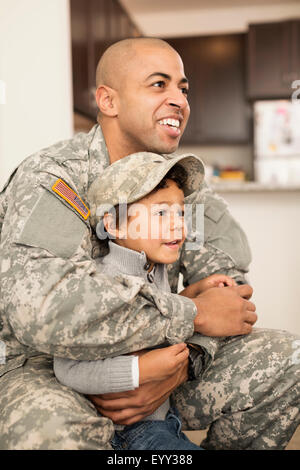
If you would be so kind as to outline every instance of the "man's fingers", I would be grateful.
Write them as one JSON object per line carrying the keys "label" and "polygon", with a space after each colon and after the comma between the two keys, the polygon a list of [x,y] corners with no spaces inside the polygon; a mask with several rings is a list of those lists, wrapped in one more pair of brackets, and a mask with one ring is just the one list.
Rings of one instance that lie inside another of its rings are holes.
{"label": "man's fingers", "polygon": [[248,334],[252,332],[252,325],[249,323],[245,322],[243,325],[243,328],[241,334],[245,334],[244,335]]}
{"label": "man's fingers", "polygon": [[158,400],[154,402],[150,405],[141,406],[140,408],[129,408],[116,411],[112,412],[109,412],[105,409],[99,410],[103,415],[108,417],[117,424],[128,425],[133,424],[138,421],[139,421],[153,413],[164,401],[168,398],[169,394],[165,394]]}
{"label": "man's fingers", "polygon": [[250,299],[253,293],[253,291],[252,287],[246,284],[244,285],[239,285],[236,287],[235,288],[238,292],[240,296],[246,299]]}
{"label": "man's fingers", "polygon": [[130,398],[135,395],[135,390],[132,390],[128,391],[114,393],[110,393],[98,395],[88,395],[89,399],[97,403],[100,400],[106,401],[107,400],[111,401],[112,400],[117,400],[126,398]]}
{"label": "man's fingers", "polygon": [[[127,424],[128,419],[129,420],[136,421],[140,420],[146,416],[146,414],[142,413],[141,413],[140,409],[137,413],[137,409],[133,408],[134,409],[128,408],[123,410],[109,411],[105,408],[97,407],[97,409],[101,414],[102,415],[109,418],[110,419],[115,423],[120,424]],[[148,413],[151,414],[151,412]]]}
{"label": "man's fingers", "polygon": [[129,425],[141,420],[142,419],[151,414],[168,398],[168,394],[165,394],[158,400],[149,405],[144,405],[137,408],[132,404],[126,408],[114,409],[110,409],[110,405],[107,403],[105,403],[105,407],[100,406],[96,406],[97,410],[104,416],[110,418],[115,424]]}
{"label": "man's fingers", "polygon": [[142,385],[137,390],[116,394],[94,395],[89,395],[88,397],[100,413],[118,424],[132,424],[154,412],[169,396],[172,391],[183,382],[187,380],[187,369],[188,357],[179,367],[177,372],[169,378],[157,384],[156,382]]}
{"label": "man's fingers", "polygon": [[139,407],[139,403],[135,405],[135,401],[131,398],[106,399],[99,398],[101,397],[99,396],[95,396],[93,397],[89,397],[93,400],[92,401],[97,408],[101,408],[105,409],[109,411],[115,411],[120,410],[126,408],[132,408]]}
{"label": "man's fingers", "polygon": [[256,307],[255,304],[250,301],[247,301],[246,304],[246,309],[249,311],[255,312],[256,311]]}
{"label": "man's fingers", "polygon": [[245,315],[244,321],[251,325],[255,324],[257,320],[257,314],[250,311],[247,311]]}

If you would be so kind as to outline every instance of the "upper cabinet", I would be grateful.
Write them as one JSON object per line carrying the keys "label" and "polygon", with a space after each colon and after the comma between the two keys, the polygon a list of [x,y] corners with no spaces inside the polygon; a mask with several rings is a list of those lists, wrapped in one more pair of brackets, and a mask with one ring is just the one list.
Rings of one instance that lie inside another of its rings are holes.
{"label": "upper cabinet", "polygon": [[124,38],[137,37],[141,35],[138,29],[121,6],[118,0],[71,0],[71,20],[72,54],[74,110],[95,120],[97,113],[97,107],[95,101],[95,75],[97,64],[101,56],[107,47],[113,43]]}
{"label": "upper cabinet", "polygon": [[300,78],[300,19],[274,23],[249,25],[248,44],[248,71],[247,96],[251,99],[284,98],[290,98],[293,91],[291,85],[293,81]]}
{"label": "upper cabinet", "polygon": [[180,54],[184,64],[185,72],[190,84],[189,101],[191,110],[190,121],[180,142],[188,144],[229,144],[248,143],[250,139],[250,123],[245,86],[245,70],[246,34],[230,34],[214,36],[166,39]]}

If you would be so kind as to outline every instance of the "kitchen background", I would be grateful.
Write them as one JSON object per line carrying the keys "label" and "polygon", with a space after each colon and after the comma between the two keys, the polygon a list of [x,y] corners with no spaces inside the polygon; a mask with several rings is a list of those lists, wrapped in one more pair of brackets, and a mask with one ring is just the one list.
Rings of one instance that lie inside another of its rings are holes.
{"label": "kitchen background", "polygon": [[109,44],[122,38],[143,35],[165,38],[180,52],[191,87],[190,95],[191,117],[179,150],[190,151],[202,157],[207,167],[207,178],[214,188],[228,203],[231,211],[247,233],[254,259],[250,267],[249,282],[253,285],[259,320],[256,326],[286,329],[300,334],[300,304],[298,294],[300,255],[300,32],[300,1],[270,0],[150,0],[0,0],[0,186],[4,183],[12,169],[26,156],[61,139],[70,138],[77,131],[90,129],[95,121],[96,111],[93,98],[95,68],[101,54]]}

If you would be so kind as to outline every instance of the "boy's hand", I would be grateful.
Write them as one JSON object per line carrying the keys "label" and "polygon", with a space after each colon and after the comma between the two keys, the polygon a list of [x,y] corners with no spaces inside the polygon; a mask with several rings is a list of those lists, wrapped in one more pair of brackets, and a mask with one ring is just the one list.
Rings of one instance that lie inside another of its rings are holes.
{"label": "boy's hand", "polygon": [[173,375],[183,364],[187,359],[189,355],[189,351],[185,343],[180,343],[164,348],[157,349],[145,352],[143,354],[139,354],[139,385],[155,381],[161,381]]}
{"label": "boy's hand", "polygon": [[223,274],[214,274],[207,277],[189,286],[179,293],[182,295],[190,298],[194,298],[204,292],[208,289],[214,287],[223,287],[227,286],[232,287],[237,286],[236,282],[228,276]]}
{"label": "boy's hand", "polygon": [[233,279],[226,275],[222,274],[214,274],[206,278],[202,279],[199,283],[200,290],[198,295],[208,289],[214,287],[226,287],[224,286],[232,287],[237,286],[236,282]]}

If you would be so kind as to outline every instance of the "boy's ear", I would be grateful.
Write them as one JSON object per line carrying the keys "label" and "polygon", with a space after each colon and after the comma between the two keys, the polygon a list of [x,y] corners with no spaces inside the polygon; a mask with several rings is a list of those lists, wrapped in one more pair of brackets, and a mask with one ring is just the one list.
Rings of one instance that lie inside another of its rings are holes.
{"label": "boy's ear", "polygon": [[109,117],[116,117],[118,114],[116,95],[116,91],[113,89],[105,85],[101,85],[97,88],[96,93],[96,100],[98,107],[102,114],[103,114]]}
{"label": "boy's ear", "polygon": [[118,228],[117,229],[115,217],[111,214],[110,213],[106,213],[103,217],[103,224],[107,232],[115,239],[120,239],[125,237],[124,231],[123,231]]}
{"label": "boy's ear", "polygon": [[115,238],[116,238],[116,233],[117,229],[116,228],[116,224],[114,218],[111,213],[106,213],[103,217],[103,224],[107,232]]}

